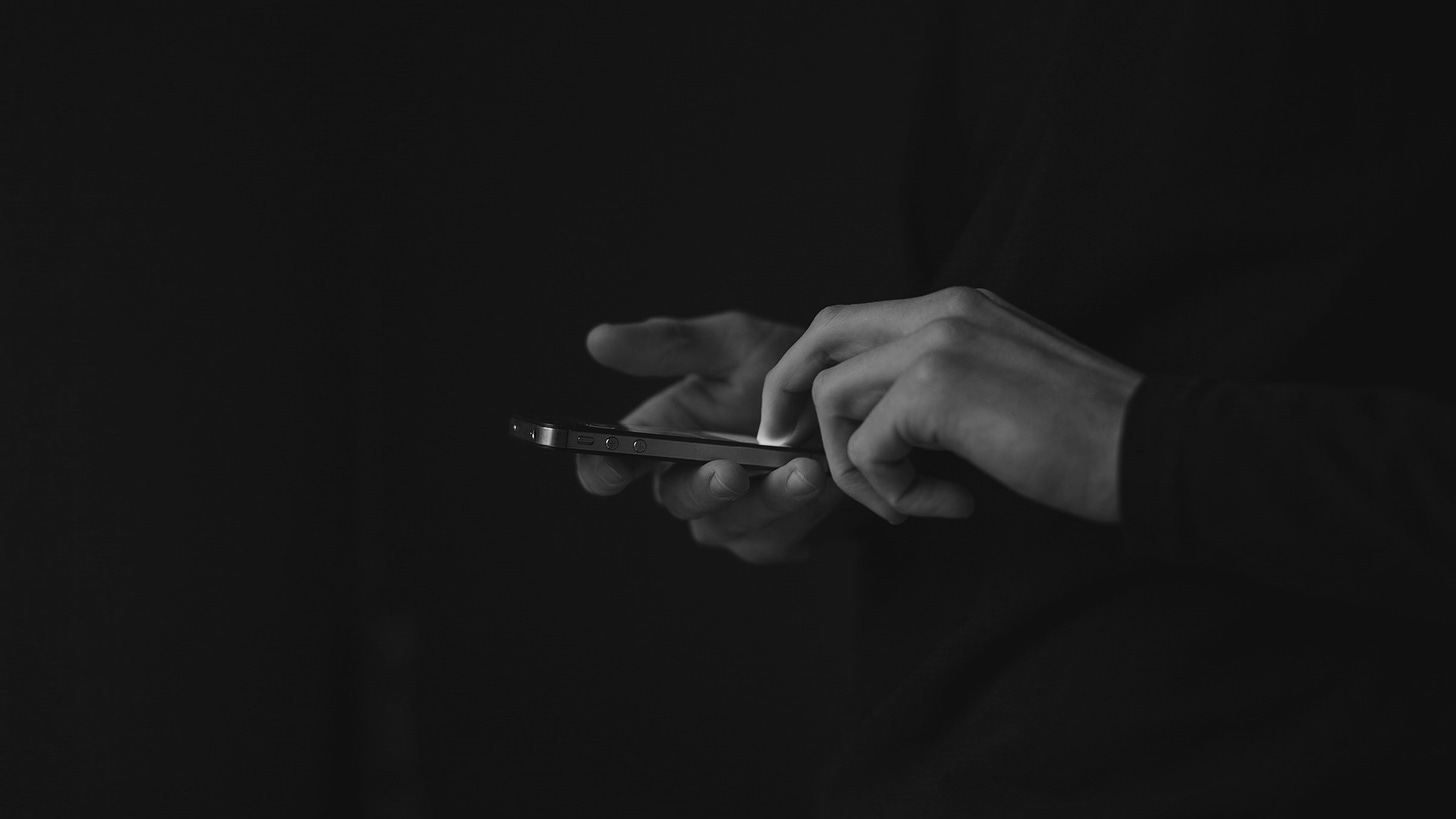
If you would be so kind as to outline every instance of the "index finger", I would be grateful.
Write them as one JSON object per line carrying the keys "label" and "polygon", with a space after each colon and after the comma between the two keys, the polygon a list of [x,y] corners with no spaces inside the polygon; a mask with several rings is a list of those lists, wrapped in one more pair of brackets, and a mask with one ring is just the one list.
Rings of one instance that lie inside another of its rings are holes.
{"label": "index finger", "polygon": [[818,372],[868,350],[913,332],[929,322],[961,310],[962,294],[958,288],[909,299],[877,302],[866,304],[832,306],[820,311],[808,329],[785,353],[765,377],[758,441],[765,444],[791,443],[804,426],[803,419],[808,415],[809,391]]}

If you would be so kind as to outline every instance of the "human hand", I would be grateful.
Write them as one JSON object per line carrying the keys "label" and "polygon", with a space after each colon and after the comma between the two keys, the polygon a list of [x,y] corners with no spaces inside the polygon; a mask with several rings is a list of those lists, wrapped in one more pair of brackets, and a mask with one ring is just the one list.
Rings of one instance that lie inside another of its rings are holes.
{"label": "human hand", "polygon": [[1120,518],[1117,475],[1122,419],[1141,375],[1073,341],[985,290],[954,286],[919,298],[826,308],[765,377],[759,441],[785,443],[806,428],[808,415],[815,414],[834,480],[846,493],[891,523],[909,516],[963,517],[972,513],[974,500],[963,486],[917,473],[908,458],[915,449],[951,451],[1025,497],[1092,521],[1115,522]]}
{"label": "human hand", "polygon": [[[758,426],[764,376],[803,331],[736,311],[689,319],[658,318],[636,323],[598,325],[587,336],[588,351],[601,364],[632,375],[681,379],[644,402],[621,420],[624,424],[753,434]],[[809,532],[844,497],[816,459],[800,458],[752,481],[742,466],[724,459],[701,465],[683,465],[601,455],[578,455],[577,477],[588,493],[613,496],[638,479],[652,479],[655,499],[673,515],[687,521],[695,542],[721,547],[748,561],[762,563],[807,557]]]}

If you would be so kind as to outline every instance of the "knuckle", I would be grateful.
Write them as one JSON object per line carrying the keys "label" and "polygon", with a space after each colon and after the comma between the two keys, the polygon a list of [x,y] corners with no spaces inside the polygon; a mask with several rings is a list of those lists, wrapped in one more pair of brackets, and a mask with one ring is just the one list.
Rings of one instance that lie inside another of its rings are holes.
{"label": "knuckle", "polygon": [[718,313],[715,317],[727,326],[739,329],[745,329],[750,328],[756,324],[758,319],[746,311],[739,309],[730,309]]}
{"label": "knuckle", "polygon": [[939,291],[930,297],[941,303],[949,315],[967,318],[974,316],[981,312],[987,300],[985,296],[974,288],[963,286],[952,286]]}
{"label": "knuckle", "polygon": [[837,304],[824,307],[817,313],[811,324],[811,329],[818,329],[830,324],[837,320],[840,315],[845,311],[845,306],[841,304]]}
{"label": "knuckle", "polygon": [[908,367],[904,377],[910,380],[911,384],[918,386],[934,386],[950,378],[961,358],[955,354],[945,350],[933,350],[920,356]]}
{"label": "knuckle", "polygon": [[951,348],[958,347],[973,341],[977,334],[974,325],[960,317],[944,317],[932,321],[923,327],[919,332],[925,335],[931,348]]}

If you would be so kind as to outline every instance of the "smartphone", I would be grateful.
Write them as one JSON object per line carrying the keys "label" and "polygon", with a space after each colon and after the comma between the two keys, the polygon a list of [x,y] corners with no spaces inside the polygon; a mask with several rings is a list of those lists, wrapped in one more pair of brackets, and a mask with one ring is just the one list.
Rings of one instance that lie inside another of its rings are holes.
{"label": "smartphone", "polygon": [[826,465],[824,452],[813,448],[762,445],[750,436],[729,433],[644,427],[513,415],[510,419],[509,433],[512,438],[544,447],[571,452],[646,458],[671,462],[703,463],[723,458],[750,468],[769,470],[782,466],[799,457],[810,457]]}

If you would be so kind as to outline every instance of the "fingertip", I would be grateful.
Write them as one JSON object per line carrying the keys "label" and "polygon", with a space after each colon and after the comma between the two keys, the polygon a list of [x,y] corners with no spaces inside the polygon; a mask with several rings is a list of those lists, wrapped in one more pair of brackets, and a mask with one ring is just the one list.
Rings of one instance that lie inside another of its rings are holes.
{"label": "fingertip", "polygon": [[797,498],[805,498],[818,493],[822,487],[806,478],[802,472],[796,471],[786,480],[786,489],[789,494]]}
{"label": "fingertip", "polygon": [[828,470],[824,462],[818,458],[803,456],[790,461],[790,465],[807,476],[822,482],[827,480]]}
{"label": "fingertip", "polygon": [[606,323],[599,323],[588,331],[585,340],[586,349],[593,358],[599,360],[603,358],[608,347],[612,332],[613,325]]}
{"label": "fingertip", "polygon": [[822,491],[827,483],[827,476],[825,470],[819,462],[809,458],[799,458],[791,463],[792,469],[785,482],[785,488],[788,494],[797,498],[806,498],[817,494]]}
{"label": "fingertip", "polygon": [[[808,440],[814,436],[818,428],[817,414],[812,411],[812,406],[795,408],[801,396],[790,396],[782,400],[790,402],[787,411],[776,402],[772,404],[766,398],[762,413],[762,418],[756,438],[759,445],[774,446],[791,446]],[[785,424],[781,421],[785,415],[797,413],[788,429],[784,429]]]}
{"label": "fingertip", "polygon": [[588,455],[578,456],[577,473],[579,482],[587,492],[599,495],[613,495],[625,488],[632,480],[631,472],[615,459]]}
{"label": "fingertip", "polygon": [[787,446],[789,442],[789,435],[771,431],[767,427],[761,426],[756,436],[757,444],[765,446]]}
{"label": "fingertip", "polygon": [[778,392],[773,383],[773,369],[765,378],[761,407],[760,422],[756,435],[757,444],[767,446],[784,446],[788,444],[791,431],[782,430],[782,424],[776,422],[782,413],[779,406],[782,401],[778,396]]}
{"label": "fingertip", "polygon": [[749,476],[741,465],[728,460],[717,460],[704,465],[703,470],[709,480],[709,489],[714,496],[724,499],[735,499],[747,493],[750,488]]}

